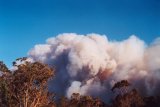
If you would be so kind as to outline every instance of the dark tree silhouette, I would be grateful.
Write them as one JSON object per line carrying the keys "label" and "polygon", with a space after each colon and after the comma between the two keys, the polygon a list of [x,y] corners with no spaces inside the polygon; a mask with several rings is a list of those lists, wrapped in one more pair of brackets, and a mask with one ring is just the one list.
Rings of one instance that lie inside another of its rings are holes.
{"label": "dark tree silhouette", "polygon": [[111,90],[114,91],[114,89],[118,88],[119,89],[123,87],[127,87],[131,85],[127,80],[122,80],[122,81],[115,83],[115,84]]}
{"label": "dark tree silhouette", "polygon": [[[118,94],[114,100],[113,99],[112,107],[143,107],[144,105],[143,97],[140,95],[136,89],[133,89],[129,92],[125,91],[125,93],[121,94],[123,93]],[[111,90],[114,91],[115,88],[116,90],[116,88],[120,90],[122,89],[120,88],[124,88],[126,90],[127,87],[131,85],[130,84],[127,80],[122,80],[122,81],[115,83],[115,84]]]}

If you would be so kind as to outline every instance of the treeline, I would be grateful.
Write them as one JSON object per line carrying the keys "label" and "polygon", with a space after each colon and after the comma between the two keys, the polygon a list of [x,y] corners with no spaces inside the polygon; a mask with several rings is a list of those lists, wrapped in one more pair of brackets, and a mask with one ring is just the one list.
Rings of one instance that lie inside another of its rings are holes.
{"label": "treeline", "polygon": [[49,67],[48,65],[40,63],[41,62],[28,62],[26,57],[22,57],[24,58],[19,58],[14,62],[13,63],[14,71],[9,70],[6,66],[1,60],[0,63],[0,107],[160,107],[160,97],[158,96],[143,97],[136,89],[131,89],[127,88],[131,85],[127,80],[123,80],[121,81],[116,83],[111,90],[112,90],[114,94],[116,94],[114,99],[108,104],[104,103],[101,99],[97,98],[94,98],[90,96],[81,96],[81,95],[77,93],[73,93],[70,100],[65,97],[63,97],[57,100],[55,99],[56,95],[56,93],[52,93],[48,91],[48,84],[47,86],[48,81],[54,78],[54,69]]}

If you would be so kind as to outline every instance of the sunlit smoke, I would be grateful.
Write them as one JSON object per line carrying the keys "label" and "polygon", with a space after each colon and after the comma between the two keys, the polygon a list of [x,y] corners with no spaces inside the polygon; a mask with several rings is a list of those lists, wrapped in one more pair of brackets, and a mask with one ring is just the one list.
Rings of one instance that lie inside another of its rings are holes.
{"label": "sunlit smoke", "polygon": [[140,39],[133,35],[127,39],[122,41],[109,41],[105,35],[94,34],[80,35],[73,33],[65,33],[48,39],[47,40],[46,44],[35,45],[35,47],[29,51],[29,57],[34,60],[43,62],[48,64],[51,66],[56,67],[56,76],[54,80],[50,84],[50,89],[59,94],[64,95],[70,98],[71,95],[78,92],[82,95],[89,95],[98,96],[102,98],[110,97],[110,90],[114,83],[121,80],[126,79],[130,81],[135,87],[136,85],[141,92],[142,89],[144,94],[149,95],[160,94],[160,44],[160,39],[156,39],[150,46],[147,46],[144,41]]}

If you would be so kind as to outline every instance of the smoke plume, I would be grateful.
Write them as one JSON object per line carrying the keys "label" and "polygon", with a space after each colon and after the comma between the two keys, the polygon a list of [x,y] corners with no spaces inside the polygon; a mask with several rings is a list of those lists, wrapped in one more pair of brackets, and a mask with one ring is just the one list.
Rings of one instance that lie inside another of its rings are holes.
{"label": "smoke plume", "polygon": [[82,95],[87,95],[98,96],[106,100],[112,95],[110,90],[114,83],[121,80],[126,79],[132,83],[132,85],[138,87],[138,89],[146,95],[151,95],[160,94],[160,38],[156,39],[150,46],[147,46],[144,41],[140,39],[133,35],[127,39],[122,41],[109,41],[105,35],[94,34],[80,35],[72,33],[65,33],[51,38],[47,39],[46,44],[35,45],[35,47],[29,51],[29,57],[36,61],[40,61],[56,68],[56,75],[53,81],[50,82],[50,90],[52,90],[60,95],[64,95],[70,98],[73,93],[79,93]]}

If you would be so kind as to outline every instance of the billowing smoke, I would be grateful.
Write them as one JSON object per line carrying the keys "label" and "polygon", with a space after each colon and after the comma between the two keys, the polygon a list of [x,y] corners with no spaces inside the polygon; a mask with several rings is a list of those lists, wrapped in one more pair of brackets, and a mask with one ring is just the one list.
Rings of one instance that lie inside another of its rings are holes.
{"label": "billowing smoke", "polygon": [[107,37],[104,35],[95,34],[79,35],[72,33],[65,33],[59,35],[55,37],[49,38],[45,44],[41,44],[37,45],[32,49],[31,49],[29,53],[29,57],[36,61],[41,61],[55,67],[56,69],[56,75],[54,80],[50,84],[50,90],[52,90],[60,95],[64,95],[70,97],[74,93],[79,93],[82,95],[87,95],[98,96],[105,100],[110,97],[111,90],[110,90],[114,83],[121,80],[126,79],[131,82],[133,86],[135,86],[146,95],[160,94],[160,39],[156,39],[149,47],[140,39],[133,35],[127,39],[123,41],[109,41]]}

